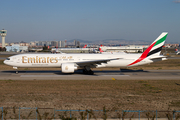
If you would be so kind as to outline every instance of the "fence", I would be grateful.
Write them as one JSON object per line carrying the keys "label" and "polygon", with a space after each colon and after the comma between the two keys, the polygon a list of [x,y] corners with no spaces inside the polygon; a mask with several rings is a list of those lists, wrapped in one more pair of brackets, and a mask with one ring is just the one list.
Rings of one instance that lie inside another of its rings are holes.
{"label": "fence", "polygon": [[101,119],[105,120],[108,119],[116,119],[120,120],[129,119],[145,119],[150,120],[148,119],[155,120],[162,118],[165,118],[169,120],[178,120],[180,117],[180,111],[146,111],[136,110],[138,111],[132,110],[106,110],[105,108],[102,110],[60,110],[52,108],[36,108],[18,107],[20,108],[14,107],[0,107],[0,113],[1,111],[0,117],[2,120],[11,119],[37,119],[54,119],[71,120],[75,120],[80,119],[78,120]]}

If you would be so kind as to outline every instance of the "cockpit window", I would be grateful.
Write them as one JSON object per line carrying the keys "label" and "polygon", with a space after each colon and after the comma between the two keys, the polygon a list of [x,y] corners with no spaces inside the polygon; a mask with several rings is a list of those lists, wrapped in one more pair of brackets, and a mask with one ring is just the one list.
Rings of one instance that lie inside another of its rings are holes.
{"label": "cockpit window", "polygon": [[6,58],[6,60],[10,60],[10,58]]}

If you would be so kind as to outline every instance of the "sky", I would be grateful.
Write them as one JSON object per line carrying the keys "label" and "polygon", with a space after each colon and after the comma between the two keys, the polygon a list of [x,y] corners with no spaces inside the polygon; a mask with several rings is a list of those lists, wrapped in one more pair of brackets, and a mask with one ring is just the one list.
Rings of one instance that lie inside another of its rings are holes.
{"label": "sky", "polygon": [[6,42],[18,42],[23,41],[27,42],[34,41],[70,40],[74,39],[91,40],[117,39],[136,40],[154,41],[162,32],[168,32],[167,43],[180,43],[180,0],[0,0],[0,15],[0,30],[4,29],[7,30]]}

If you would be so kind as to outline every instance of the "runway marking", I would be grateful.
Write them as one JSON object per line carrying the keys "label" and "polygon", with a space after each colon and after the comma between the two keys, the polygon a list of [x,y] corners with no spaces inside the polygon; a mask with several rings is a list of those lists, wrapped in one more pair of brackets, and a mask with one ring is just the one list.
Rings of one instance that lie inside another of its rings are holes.
{"label": "runway marking", "polygon": [[130,76],[128,75],[97,75],[100,76]]}
{"label": "runway marking", "polygon": [[[64,75],[22,75],[19,77],[59,77]],[[66,75],[65,75],[63,76],[68,76]]]}
{"label": "runway marking", "polygon": [[[67,77],[72,77],[76,76],[79,77],[84,76],[88,76],[86,75],[22,75],[19,77],[64,77],[62,76]],[[120,76],[130,76],[128,75],[88,75],[93,77],[104,76],[111,76],[115,77]]]}

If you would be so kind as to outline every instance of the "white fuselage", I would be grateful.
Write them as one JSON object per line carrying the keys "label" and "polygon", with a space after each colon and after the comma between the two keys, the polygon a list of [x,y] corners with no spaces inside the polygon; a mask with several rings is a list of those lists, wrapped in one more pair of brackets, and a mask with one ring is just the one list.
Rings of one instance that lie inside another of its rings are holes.
{"label": "white fuselage", "polygon": [[118,53],[120,54],[22,54],[16,55],[9,57],[9,59],[4,61],[5,64],[15,67],[62,67],[60,66],[64,63],[73,63],[75,64],[79,62],[93,61],[97,60],[112,59],[117,59],[109,61],[106,63],[97,64],[96,67],[96,68],[105,67],[118,67],[123,68],[133,66],[144,65],[142,64],[152,63],[153,61],[147,58],[146,58],[139,62],[133,65],[127,66],[132,63],[136,60],[142,55],[140,54],[124,54]]}
{"label": "white fuselage", "polygon": [[19,67],[61,67],[62,74],[63,73],[74,73],[74,71],[80,68],[83,68],[83,73],[92,74],[93,74],[93,71],[91,71],[91,68],[112,67],[126,68],[127,67],[142,65],[150,63],[157,61],[166,60],[165,56],[161,56],[160,54],[162,47],[164,44],[168,33],[167,32],[163,32],[142,54],[135,54],[117,53],[91,54],[21,54],[12,56],[8,58],[3,62],[6,64],[12,66],[16,69]]}

